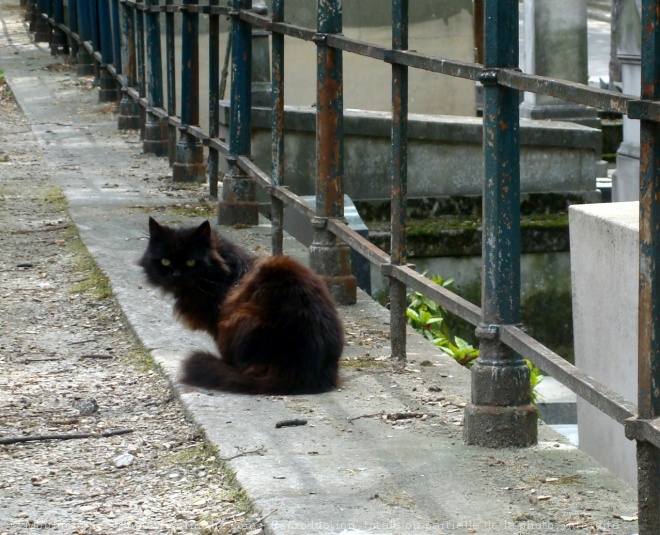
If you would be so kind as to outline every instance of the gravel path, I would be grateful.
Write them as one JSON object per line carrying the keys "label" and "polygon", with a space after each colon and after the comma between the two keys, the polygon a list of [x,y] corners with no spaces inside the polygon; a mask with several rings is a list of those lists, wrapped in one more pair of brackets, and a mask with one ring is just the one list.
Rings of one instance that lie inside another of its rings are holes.
{"label": "gravel path", "polygon": [[[51,179],[33,132],[4,82],[0,81],[0,382],[0,535],[36,533],[101,534],[188,533],[221,534],[262,532],[259,516],[232,480],[232,474],[186,415],[165,379],[153,368],[152,362],[128,328],[103,276],[91,259],[70,220],[64,198]],[[19,6],[9,6],[2,18],[21,24]],[[10,46],[3,35],[0,46]],[[57,439],[33,439],[56,435]]]}

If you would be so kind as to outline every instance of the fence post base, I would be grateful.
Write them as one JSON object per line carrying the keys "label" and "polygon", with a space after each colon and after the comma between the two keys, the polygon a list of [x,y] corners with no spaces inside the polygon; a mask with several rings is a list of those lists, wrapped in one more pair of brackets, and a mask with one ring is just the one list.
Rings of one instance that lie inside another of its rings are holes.
{"label": "fence post base", "polygon": [[100,73],[99,84],[99,103],[114,102],[118,100],[118,85],[114,77],[104,68],[102,68]]}
{"label": "fence post base", "polygon": [[144,131],[143,152],[154,154],[157,156],[165,156],[169,154],[168,123],[164,120],[159,118],[151,113],[147,112],[146,117],[146,121]]}
{"label": "fence post base", "polygon": [[527,447],[537,443],[537,410],[531,403],[530,371],[525,360],[499,341],[499,326],[480,324],[475,332],[480,341],[480,355],[471,370],[471,394],[472,402],[466,407],[464,417],[464,441],[468,444],[494,448],[513,447]]}
{"label": "fence post base", "polygon": [[470,404],[465,408],[464,421],[464,432],[463,437],[465,442],[470,445],[494,448],[517,448],[533,446],[537,443],[537,422],[538,418],[536,409],[532,404],[512,407],[488,406]]}
{"label": "fence post base", "polygon": [[237,166],[230,163],[231,171],[223,177],[222,199],[218,203],[218,224],[229,226],[238,224],[251,225],[258,225],[258,206],[255,200],[255,191],[256,185],[254,180],[242,172]]}
{"label": "fence post base", "polygon": [[126,91],[123,91],[123,95],[119,105],[118,128],[120,130],[138,129],[140,127],[139,118],[139,109],[138,111],[139,104],[131,99],[128,95]]}
{"label": "fence post base", "polygon": [[206,175],[206,166],[203,160],[203,147],[200,141],[192,136],[184,132],[176,146],[176,154],[175,161],[173,165],[173,180],[176,182],[204,182]]}
{"label": "fence post base", "polygon": [[87,76],[95,74],[94,63],[94,59],[93,55],[89,53],[85,46],[81,43],[79,46],[76,73],[80,76]]}
{"label": "fence post base", "polygon": [[51,38],[52,28],[48,22],[41,16],[37,9],[37,16],[36,20],[34,24],[34,33],[35,31],[34,39],[35,43],[50,42]]}
{"label": "fence post base", "polygon": [[314,238],[309,250],[310,268],[323,277],[335,302],[339,305],[348,305],[355,304],[357,297],[357,280],[351,273],[350,248],[338,240],[336,236],[327,230],[324,225],[319,228],[318,221],[313,221],[316,227]]}

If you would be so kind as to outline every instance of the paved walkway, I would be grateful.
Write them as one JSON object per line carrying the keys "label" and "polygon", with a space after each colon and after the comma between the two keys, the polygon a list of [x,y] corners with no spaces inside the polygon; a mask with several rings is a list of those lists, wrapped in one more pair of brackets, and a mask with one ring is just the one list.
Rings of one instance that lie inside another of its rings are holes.
{"label": "paved walkway", "polygon": [[[636,533],[636,522],[624,522],[615,515],[633,516],[637,508],[634,492],[546,426],[540,425],[540,445],[524,450],[486,450],[462,444],[462,407],[469,397],[469,373],[441,354],[413,331],[408,336],[410,368],[407,374],[392,374],[385,362],[389,352],[387,334],[388,313],[363,294],[356,306],[340,308],[349,335],[343,370],[345,384],[339,391],[317,396],[249,397],[177,388],[190,414],[225,457],[235,457],[230,464],[248,495],[263,513],[270,534],[363,534],[542,534],[578,530],[626,535]],[[0,40],[0,65],[28,118],[50,168],[69,201],[71,214],[88,248],[108,277],[127,319],[166,376],[176,385],[179,360],[192,348],[210,344],[208,338],[188,333],[171,318],[170,304],[146,286],[135,263],[145,245],[147,216],[152,213],[163,222],[193,224],[202,218],[193,216],[199,191],[173,188],[168,179],[170,172],[165,161],[142,154],[136,132],[117,133],[116,118],[107,105],[99,105],[97,94],[43,47],[26,43],[24,29],[6,26]],[[250,229],[221,229],[251,250],[268,251],[269,229],[266,224]],[[427,416],[408,420],[388,420],[385,415],[399,412],[417,412]],[[277,429],[275,422],[295,418],[308,420],[306,426]],[[304,259],[306,253],[290,238],[285,243],[286,252]],[[5,0],[0,0],[2,23],[6,22]]]}

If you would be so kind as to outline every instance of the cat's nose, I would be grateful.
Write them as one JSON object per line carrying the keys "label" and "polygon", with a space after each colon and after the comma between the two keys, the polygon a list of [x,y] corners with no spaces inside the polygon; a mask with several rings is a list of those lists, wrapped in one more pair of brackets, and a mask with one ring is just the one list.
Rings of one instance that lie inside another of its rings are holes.
{"label": "cat's nose", "polygon": [[177,269],[172,271],[172,276],[175,280],[179,280],[181,277],[181,271]]}

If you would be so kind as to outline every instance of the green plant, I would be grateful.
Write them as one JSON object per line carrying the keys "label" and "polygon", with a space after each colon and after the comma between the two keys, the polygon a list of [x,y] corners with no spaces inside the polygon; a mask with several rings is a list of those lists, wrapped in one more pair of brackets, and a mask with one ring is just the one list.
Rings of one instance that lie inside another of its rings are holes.
{"label": "green plant", "polygon": [[[408,296],[408,306],[406,312],[408,323],[441,350],[462,365],[469,368],[479,356],[479,349],[452,333],[446,321],[447,311],[439,304],[418,292],[411,292]],[[527,360],[526,363],[530,370],[530,381],[532,392],[532,403],[536,403],[539,396],[535,389],[543,378],[541,371],[534,364]],[[455,281],[451,279],[443,279],[440,275],[431,276],[431,281],[445,288],[449,287]]]}

